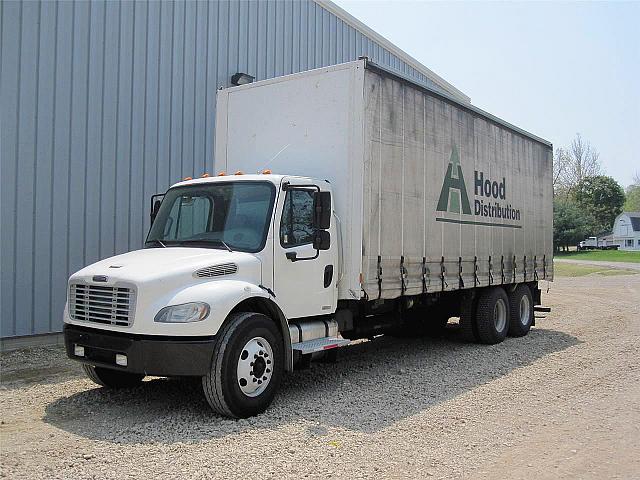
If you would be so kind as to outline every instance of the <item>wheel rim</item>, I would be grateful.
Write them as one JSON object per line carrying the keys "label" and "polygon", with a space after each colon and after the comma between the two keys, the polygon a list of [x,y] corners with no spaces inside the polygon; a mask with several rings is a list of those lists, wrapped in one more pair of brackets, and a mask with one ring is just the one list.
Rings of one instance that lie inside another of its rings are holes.
{"label": "wheel rim", "polygon": [[273,351],[268,341],[261,337],[254,337],[246,343],[240,353],[237,366],[237,381],[242,393],[249,397],[255,397],[263,393],[269,384],[273,374]]}
{"label": "wheel rim", "polygon": [[504,330],[507,321],[506,316],[506,305],[503,299],[498,299],[495,305],[494,310],[494,323],[496,331],[501,332]]}
{"label": "wheel rim", "polygon": [[529,324],[530,320],[531,310],[530,305],[530,301],[527,295],[523,295],[520,301],[519,310],[519,314],[520,322],[525,326]]}

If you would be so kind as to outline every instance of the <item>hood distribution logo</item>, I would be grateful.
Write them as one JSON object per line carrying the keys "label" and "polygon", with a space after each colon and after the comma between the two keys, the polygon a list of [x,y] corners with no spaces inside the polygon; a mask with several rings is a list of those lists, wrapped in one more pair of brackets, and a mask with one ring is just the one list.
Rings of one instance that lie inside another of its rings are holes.
{"label": "hood distribution logo", "polygon": [[[441,212],[468,215],[473,217],[482,217],[520,221],[520,210],[514,208],[509,204],[503,204],[496,200],[505,200],[507,193],[506,177],[502,178],[500,182],[492,180],[481,171],[474,170],[474,195],[479,198],[474,198],[474,209],[472,213],[457,146],[453,145],[449,163],[446,171],[436,209],[437,212]],[[522,228],[521,225],[506,223],[469,220],[463,220],[456,218],[436,217],[436,221],[451,223],[514,228]],[[486,201],[482,197],[487,197],[490,199]]]}
{"label": "hood distribution logo", "polygon": [[460,164],[458,151],[455,144],[452,149],[450,160],[443,184],[436,210],[445,212],[460,213],[462,208],[462,213],[471,215],[471,211],[465,183],[462,168]]}

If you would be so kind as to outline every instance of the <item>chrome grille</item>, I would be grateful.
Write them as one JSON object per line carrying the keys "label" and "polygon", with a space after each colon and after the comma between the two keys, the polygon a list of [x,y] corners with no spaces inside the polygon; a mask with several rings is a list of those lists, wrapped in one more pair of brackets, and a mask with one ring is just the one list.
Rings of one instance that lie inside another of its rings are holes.
{"label": "chrome grille", "polygon": [[70,285],[69,296],[69,309],[71,318],[75,320],[121,326],[128,326],[132,325],[135,302],[135,291],[131,288],[120,286],[101,286],[75,283]]}
{"label": "chrome grille", "polygon": [[237,273],[238,267],[235,263],[226,263],[199,269],[193,274],[197,277],[210,277],[226,275]]}

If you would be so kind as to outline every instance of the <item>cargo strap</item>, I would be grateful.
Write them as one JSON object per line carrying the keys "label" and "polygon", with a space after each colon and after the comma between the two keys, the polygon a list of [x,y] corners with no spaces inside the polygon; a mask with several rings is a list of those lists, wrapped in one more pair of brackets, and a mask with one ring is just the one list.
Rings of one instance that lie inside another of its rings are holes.
{"label": "cargo strap", "polygon": [[402,294],[403,296],[406,291],[406,284],[407,270],[404,265],[404,256],[401,256],[400,266],[401,286],[401,296]]}
{"label": "cargo strap", "polygon": [[446,281],[445,280],[445,274],[446,270],[445,263],[445,259],[443,255],[441,258],[440,266],[440,270],[441,288],[443,292],[445,290],[445,286],[448,287],[448,285]]}
{"label": "cargo strap", "polygon": [[479,268],[477,264],[477,256],[474,256],[474,287],[476,287],[477,286],[479,282],[478,273],[478,268]]}
{"label": "cargo strap", "polygon": [[513,271],[513,275],[512,282],[515,283],[516,283],[516,278],[517,264],[516,257],[514,254],[512,263]]}
{"label": "cargo strap", "polygon": [[459,257],[458,264],[458,270],[459,284],[459,288],[462,289],[464,288],[464,282],[462,274],[463,270],[462,265],[462,257]]}
{"label": "cargo strap", "polygon": [[489,285],[493,284],[493,280],[494,280],[492,272],[492,258],[493,257],[489,256],[488,267],[488,273],[489,281]]}
{"label": "cargo strap", "polygon": [[533,266],[534,272],[534,280],[537,281],[538,281],[537,266],[537,256],[534,256],[534,262]]}
{"label": "cargo strap", "polygon": [[422,293],[427,293],[427,280],[426,278],[427,274],[426,257],[422,257]]}
{"label": "cargo strap", "polygon": [[505,283],[505,279],[504,262],[504,256],[501,256],[501,284],[503,284]]}
{"label": "cargo strap", "polygon": [[524,279],[525,283],[527,280],[527,265],[526,254],[524,257],[523,263],[524,267],[523,271]]}
{"label": "cargo strap", "polygon": [[383,272],[381,260],[381,256],[378,256],[377,263],[377,273],[378,293],[378,299],[382,298],[381,297],[382,285],[382,278]]}

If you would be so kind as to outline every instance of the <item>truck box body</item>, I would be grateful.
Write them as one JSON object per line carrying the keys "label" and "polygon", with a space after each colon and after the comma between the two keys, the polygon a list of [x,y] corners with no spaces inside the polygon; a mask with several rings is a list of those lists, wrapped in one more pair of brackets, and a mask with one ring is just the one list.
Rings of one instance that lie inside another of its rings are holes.
{"label": "truck box body", "polygon": [[334,208],[340,224],[341,263],[339,299],[378,299],[499,284],[552,279],[552,148],[549,143],[492,116],[365,61],[358,61],[218,91],[215,164],[216,171],[255,173],[267,168],[278,173],[327,179],[332,183]]}

